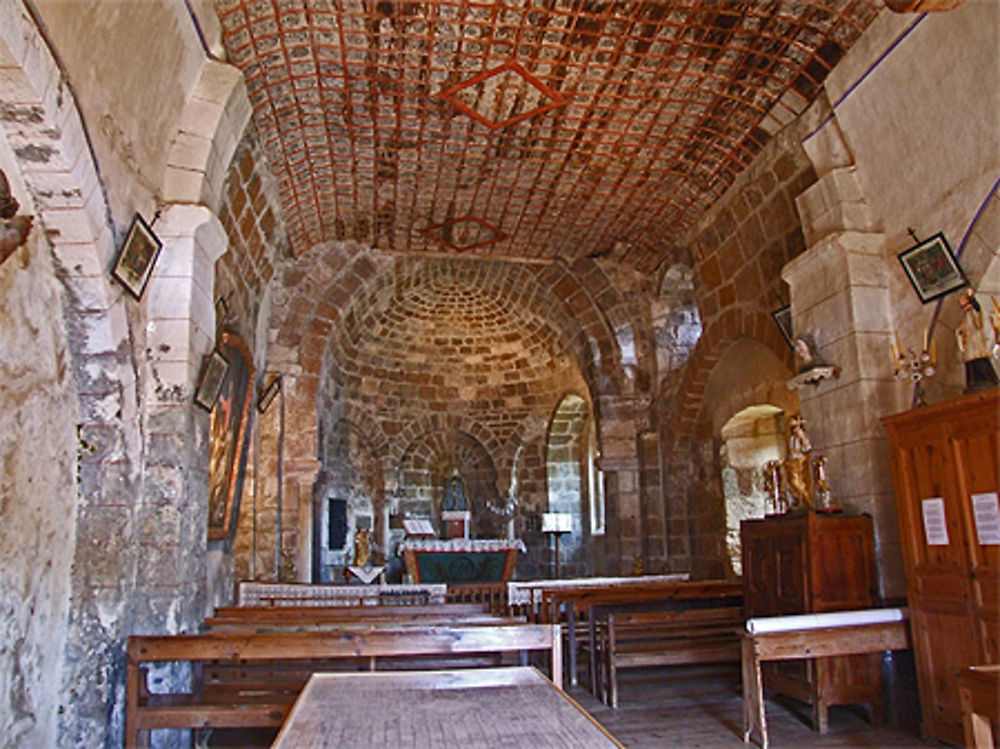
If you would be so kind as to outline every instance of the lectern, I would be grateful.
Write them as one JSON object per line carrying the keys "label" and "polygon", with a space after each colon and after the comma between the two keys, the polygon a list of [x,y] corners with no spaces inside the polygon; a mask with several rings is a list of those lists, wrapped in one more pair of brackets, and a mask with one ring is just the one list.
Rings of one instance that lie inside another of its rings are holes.
{"label": "lectern", "polygon": [[568,513],[543,513],[542,518],[542,531],[554,539],[555,571],[554,577],[558,579],[560,575],[559,569],[560,563],[560,553],[559,548],[561,535],[572,531],[572,515]]}

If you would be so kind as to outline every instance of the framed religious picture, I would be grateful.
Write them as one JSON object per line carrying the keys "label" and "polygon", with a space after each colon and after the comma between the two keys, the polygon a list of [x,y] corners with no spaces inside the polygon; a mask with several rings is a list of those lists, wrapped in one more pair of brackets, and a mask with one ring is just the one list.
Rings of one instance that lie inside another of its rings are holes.
{"label": "framed religious picture", "polygon": [[770,313],[773,319],[789,346],[794,348],[794,339],[790,305],[786,305]]}
{"label": "framed religious picture", "polygon": [[136,212],[120,252],[111,272],[113,277],[119,281],[134,298],[140,299],[151,275],[162,245],[148,224]]}
{"label": "framed religious picture", "polygon": [[281,386],[281,376],[276,376],[271,381],[266,388],[264,388],[259,397],[257,404],[257,408],[260,413],[265,413],[276,396]]}
{"label": "framed religious picture", "polygon": [[248,453],[251,409],[253,398],[253,373],[252,356],[244,341],[234,333],[222,333],[218,348],[228,362],[228,372],[211,412],[209,460],[208,542],[220,542],[224,550],[231,548],[235,533],[243,488]]}
{"label": "framed religious picture", "polygon": [[939,233],[928,239],[921,241],[898,255],[900,261],[912,285],[923,303],[927,303],[958,289],[963,288],[968,282],[953,253],[943,233]]}
{"label": "framed religious picture", "polygon": [[204,366],[194,394],[194,400],[197,405],[207,410],[211,411],[217,400],[229,369],[229,361],[217,347],[209,356]]}

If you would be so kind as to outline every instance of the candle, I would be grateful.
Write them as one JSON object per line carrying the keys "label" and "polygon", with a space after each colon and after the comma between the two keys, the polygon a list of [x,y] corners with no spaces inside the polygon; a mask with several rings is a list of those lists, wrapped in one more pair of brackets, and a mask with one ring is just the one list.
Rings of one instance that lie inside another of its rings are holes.
{"label": "candle", "polygon": [[890,359],[892,368],[894,372],[897,371],[897,357],[896,353],[895,348],[890,341]]}
{"label": "candle", "polygon": [[924,331],[923,342],[923,350],[925,353],[928,349],[928,328],[925,327]]}
{"label": "candle", "polygon": [[894,331],[896,347],[901,357],[904,350],[899,336],[898,331]]}
{"label": "candle", "polygon": [[936,339],[932,339],[931,344],[931,364],[936,366]]}

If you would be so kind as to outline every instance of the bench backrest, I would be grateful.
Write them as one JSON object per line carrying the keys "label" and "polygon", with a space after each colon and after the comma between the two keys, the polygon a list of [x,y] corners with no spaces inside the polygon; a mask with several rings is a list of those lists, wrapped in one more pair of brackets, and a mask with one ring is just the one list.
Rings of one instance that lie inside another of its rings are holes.
{"label": "bench backrest", "polygon": [[700,599],[723,599],[742,596],[742,583],[719,581],[677,581],[660,583],[655,585],[618,586],[614,588],[600,589],[563,590],[547,592],[544,597],[546,611],[556,611],[562,603],[571,604],[577,612],[587,611],[594,605],[620,604],[675,600],[680,601],[690,601]]}
{"label": "bench backrest", "polygon": [[327,619],[340,618],[353,620],[370,617],[393,617],[415,619],[430,616],[457,616],[487,613],[487,605],[479,603],[449,603],[443,604],[412,605],[403,607],[366,605],[356,606],[315,606],[311,605],[297,606],[240,606],[216,607],[213,618],[240,619],[256,621],[265,620],[290,620],[314,618],[322,618]]}
{"label": "bench backrest", "polygon": [[524,617],[508,617],[495,614],[480,613],[460,616],[428,615],[413,619],[397,616],[347,618],[318,616],[293,618],[261,618],[257,620],[225,617],[212,617],[205,620],[204,629],[210,632],[228,632],[232,631],[255,632],[310,630],[321,630],[419,629],[433,627],[510,626],[525,622]]}
{"label": "bench backrest", "polygon": [[558,628],[551,625],[518,624],[506,626],[493,626],[394,630],[390,629],[375,629],[364,631],[327,630],[257,633],[234,632],[230,633],[216,632],[170,635],[134,635],[127,638],[128,671],[137,673],[141,663],[180,661],[241,661],[323,659],[371,657],[478,654],[547,650],[552,651],[552,680],[561,687],[561,642]]}

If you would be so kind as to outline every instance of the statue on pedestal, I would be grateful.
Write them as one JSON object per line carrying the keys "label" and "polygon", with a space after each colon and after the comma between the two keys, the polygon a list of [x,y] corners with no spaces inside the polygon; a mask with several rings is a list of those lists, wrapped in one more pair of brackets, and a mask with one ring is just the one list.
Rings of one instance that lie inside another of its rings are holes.
{"label": "statue on pedestal", "polygon": [[448,479],[443,507],[443,511],[464,511],[468,509],[464,493],[464,482],[457,468],[454,468]]}
{"label": "statue on pedestal", "polygon": [[371,531],[366,528],[359,528],[355,531],[354,542],[354,551],[353,566],[358,567],[364,567],[368,566],[371,560]]}
{"label": "statue on pedestal", "polygon": [[810,454],[812,450],[812,445],[805,431],[805,420],[800,414],[790,417],[789,423],[788,454],[784,461],[785,476],[789,491],[795,502],[793,509],[809,509],[811,505],[812,491],[812,477],[810,467]]}
{"label": "statue on pedestal", "polygon": [[967,288],[959,294],[958,302],[962,310],[962,319],[955,331],[958,349],[962,354],[965,365],[966,394],[998,385],[998,377],[991,358],[992,346],[984,324],[982,309],[971,288]]}

